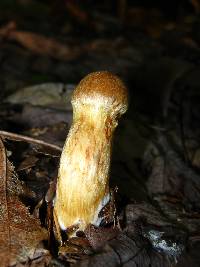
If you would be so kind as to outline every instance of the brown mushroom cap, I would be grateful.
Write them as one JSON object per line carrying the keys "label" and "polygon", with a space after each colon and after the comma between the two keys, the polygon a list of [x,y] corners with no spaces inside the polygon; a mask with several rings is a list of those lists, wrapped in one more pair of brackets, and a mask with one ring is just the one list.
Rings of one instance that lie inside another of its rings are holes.
{"label": "brown mushroom cap", "polygon": [[100,105],[115,113],[120,115],[124,113],[127,109],[128,105],[128,94],[127,89],[121,79],[111,73],[107,71],[99,71],[91,73],[82,79],[76,88],[73,94],[72,101],[73,106],[77,106],[81,104]]}

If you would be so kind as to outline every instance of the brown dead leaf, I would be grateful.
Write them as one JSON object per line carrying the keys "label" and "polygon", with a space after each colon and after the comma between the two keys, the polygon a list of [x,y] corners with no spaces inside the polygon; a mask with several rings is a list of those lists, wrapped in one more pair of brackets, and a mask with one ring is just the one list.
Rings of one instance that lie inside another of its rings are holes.
{"label": "brown dead leaf", "polygon": [[164,26],[166,22],[160,10],[156,8],[150,8],[136,7],[132,7],[127,10],[126,23],[141,29],[154,38],[159,38],[162,32]]}
{"label": "brown dead leaf", "polygon": [[[145,159],[147,168],[149,168],[150,172],[149,178],[147,184],[149,194],[155,198],[156,195],[168,196],[171,199],[173,199],[172,203],[179,203],[184,206],[187,210],[191,212],[199,210],[200,206],[199,204],[200,194],[200,176],[192,167],[188,165],[179,151],[181,151],[177,144],[172,140],[169,135],[160,135],[158,139],[155,144],[151,144],[147,150],[145,154]],[[150,157],[149,151],[152,155]]]}
{"label": "brown dead leaf", "polygon": [[1,28],[0,29],[0,36],[8,39],[16,41],[26,48],[33,52],[37,54],[46,55],[59,60],[72,60],[79,56],[81,52],[81,50],[77,47],[71,47],[65,44],[63,44],[59,42],[52,38],[48,38],[42,35],[26,31],[20,31],[14,28],[17,26],[12,23],[13,24],[9,23]]}
{"label": "brown dead leaf", "polygon": [[[41,241],[47,238],[47,234],[45,230],[40,226],[40,221],[30,215],[27,206],[26,208],[19,199],[18,195],[22,190],[19,182],[17,178],[14,174],[13,168],[11,164],[8,160],[6,155],[6,151],[3,143],[0,138],[0,208],[0,250],[1,266],[11,266],[20,262],[25,262],[35,258],[37,253],[37,247]],[[48,251],[43,250],[44,254]]]}
{"label": "brown dead leaf", "polygon": [[91,225],[90,224],[86,230],[86,236],[90,244],[95,251],[97,251],[106,244],[107,241],[108,243],[108,240],[111,240],[118,235],[120,231],[118,227],[111,227],[107,228],[103,227],[96,228],[95,226]]}
{"label": "brown dead leaf", "polygon": [[35,166],[36,163],[39,159],[36,157],[32,155],[31,155],[27,157],[23,160],[18,168],[18,171],[28,169],[34,166]]}
{"label": "brown dead leaf", "polygon": [[199,50],[199,46],[197,42],[195,40],[188,36],[184,37],[181,39],[181,41],[182,43],[190,48]]}
{"label": "brown dead leaf", "polygon": [[0,36],[3,37],[7,36],[8,35],[10,31],[12,31],[16,29],[16,23],[14,21],[10,21],[9,23],[0,28]]}
{"label": "brown dead leaf", "polygon": [[80,6],[70,1],[66,1],[66,3],[65,4],[68,11],[70,15],[74,17],[75,19],[81,23],[88,24],[89,24],[89,17],[87,13],[79,7]]}

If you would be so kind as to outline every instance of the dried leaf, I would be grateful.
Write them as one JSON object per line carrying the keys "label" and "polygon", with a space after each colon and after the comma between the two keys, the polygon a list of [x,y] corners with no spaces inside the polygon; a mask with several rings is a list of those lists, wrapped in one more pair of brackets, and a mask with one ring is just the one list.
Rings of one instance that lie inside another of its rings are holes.
{"label": "dried leaf", "polygon": [[108,242],[101,251],[85,260],[78,262],[76,266],[86,267],[93,266],[107,266],[112,267],[123,266],[130,267],[141,266],[145,267],[149,266],[156,267],[158,266],[167,267],[171,266],[170,260],[166,257],[160,254],[160,255],[150,248],[147,242],[138,239],[137,232],[133,238],[128,237],[125,233],[121,233],[114,239]]}
{"label": "dried leaf", "polygon": [[5,100],[7,102],[15,104],[30,104],[33,106],[49,108],[47,109],[53,108],[54,113],[56,109],[64,111],[72,111],[71,99],[73,90],[74,90],[75,85],[71,84],[57,83],[41,83],[43,84],[39,84],[22,88],[18,90],[17,90],[12,94],[8,96]]}
{"label": "dried leaf", "polygon": [[[0,178],[1,176],[0,185],[0,202],[1,206],[0,215],[0,250],[1,266],[11,266],[19,262],[26,262],[27,260],[34,259],[37,251],[37,247],[39,243],[43,240],[47,238],[47,234],[45,230],[40,226],[40,221],[30,215],[27,206],[26,208],[19,199],[18,194],[21,188],[18,189],[19,181],[18,183],[17,176],[13,177],[13,169],[11,163],[7,160],[5,147],[4,146],[2,140],[0,140]],[[16,185],[14,188],[14,182]]]}
{"label": "dried leaf", "polygon": [[105,245],[107,241],[112,239],[117,236],[117,235],[120,231],[118,227],[112,227],[108,228],[100,227],[97,228],[92,225],[90,225],[86,230],[86,236],[90,244],[94,250],[98,250]]}
{"label": "dried leaf", "polygon": [[22,31],[16,30],[16,25],[13,25],[13,21],[4,26],[0,29],[0,36],[3,37],[10,39],[8,40],[13,40],[18,42],[23,46],[33,52],[37,54],[40,54],[49,56],[59,60],[72,60],[76,58],[80,55],[81,51],[78,47],[71,47],[61,43],[57,41],[52,38],[48,38],[42,35],[25,31]]}
{"label": "dried leaf", "polygon": [[182,202],[189,209],[194,210],[200,207],[199,203],[200,195],[200,177],[198,173],[188,165],[186,161],[185,162],[181,153],[181,149],[177,144],[170,140],[170,136],[160,135],[156,143],[151,145],[147,151],[146,156],[146,163],[151,169],[148,182],[147,184],[149,193],[152,196],[164,195],[173,197],[173,201],[176,200],[176,202]]}
{"label": "dried leaf", "polygon": [[35,164],[39,159],[36,157],[32,155],[31,157],[31,155],[27,157],[23,160],[18,168],[18,171],[28,169],[34,166],[35,166]]}
{"label": "dried leaf", "polygon": [[149,177],[147,184],[149,194],[159,206],[165,216],[166,216],[183,227],[189,231],[189,233],[199,232],[200,226],[199,216],[200,182],[200,176],[184,159],[179,145],[168,135],[164,135],[162,134],[154,144],[150,145],[145,154],[145,160],[146,168],[149,172]]}
{"label": "dried leaf", "polygon": [[81,9],[80,8],[78,5],[70,1],[66,1],[66,7],[68,11],[70,14],[71,15],[79,21],[80,23],[89,24],[90,20],[89,21],[89,17],[87,13]]}

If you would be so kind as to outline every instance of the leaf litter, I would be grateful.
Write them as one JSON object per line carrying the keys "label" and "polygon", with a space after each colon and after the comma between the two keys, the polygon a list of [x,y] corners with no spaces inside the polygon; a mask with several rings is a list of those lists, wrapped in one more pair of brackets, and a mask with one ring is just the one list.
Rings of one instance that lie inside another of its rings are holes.
{"label": "leaf litter", "polygon": [[[1,195],[2,200],[5,204],[3,216],[8,224],[0,226],[5,228],[6,252],[12,245],[13,237],[20,238],[16,233],[12,235],[13,222],[9,222],[9,218],[15,218],[17,226],[23,226],[22,218],[31,219],[30,226],[36,220],[34,231],[44,225],[45,210],[38,208],[48,189],[49,185],[56,177],[60,150],[47,145],[52,144],[62,147],[68,128],[59,123],[67,121],[70,125],[71,113],[71,105],[63,109],[65,96],[61,82],[77,82],[84,74],[97,69],[109,69],[121,75],[129,84],[133,92],[133,113],[140,113],[138,117],[129,113],[129,119],[124,120],[124,127],[116,139],[112,172],[113,184],[120,187],[117,201],[119,221],[121,228],[116,232],[109,228],[90,229],[86,236],[89,242],[82,235],[67,243],[62,248],[54,247],[44,253],[44,247],[38,237],[39,246],[33,243],[38,256],[24,256],[14,265],[21,266],[70,266],[74,264],[78,266],[166,266],[199,266],[199,191],[199,113],[199,72],[198,68],[199,58],[199,40],[198,31],[199,19],[192,14],[180,17],[175,20],[167,19],[160,9],[148,8],[133,5],[125,1],[119,1],[123,11],[119,12],[120,22],[119,32],[117,32],[117,19],[99,11],[92,12],[72,3],[67,4],[63,2],[64,7],[81,28],[81,22],[86,28],[85,37],[91,29],[95,36],[90,40],[80,37],[75,39],[74,45],[58,41],[57,37],[64,32],[68,34],[69,25],[76,36],[77,24],[69,24],[65,16],[61,27],[57,29],[55,39],[47,37],[52,28],[48,28],[48,33],[43,36],[35,31],[35,21],[33,27],[27,27],[28,20],[25,21],[26,28],[8,22],[14,18],[5,18],[8,24],[0,28],[2,71],[1,80],[6,96],[17,88],[19,92],[10,95],[6,100],[16,104],[0,108],[1,129],[7,131],[7,137],[4,143],[10,162],[6,161],[8,170],[13,173],[11,187],[2,180]],[[60,82],[45,85],[46,89],[42,90],[41,86],[25,87],[33,81],[39,83],[53,79]],[[151,136],[137,126],[145,122],[149,125],[145,128],[151,128]],[[198,1],[186,1],[199,13]],[[52,92],[58,92],[58,99],[47,94],[51,86]],[[181,5],[173,12],[182,13],[185,4]],[[20,216],[16,215],[17,210],[12,210],[11,203],[19,208]],[[19,3],[35,2],[31,0],[26,0]],[[121,28],[125,29],[125,35],[121,33]],[[33,141],[46,141],[46,146],[40,142]],[[44,16],[43,12],[37,12],[38,15]],[[23,225],[30,231],[28,225]],[[121,134],[125,130],[123,139]],[[198,92],[194,92],[194,86]],[[15,165],[15,177],[13,170]],[[111,34],[111,38],[106,37]]]}
{"label": "leaf litter", "polygon": [[[38,256],[37,246],[41,250],[39,246],[42,241],[46,239],[47,235],[47,231],[43,228],[42,228],[39,220],[30,214],[28,209],[20,200],[19,196],[23,193],[23,189],[21,184],[17,177],[16,173],[14,172],[14,168],[7,158],[6,151],[2,140],[0,140],[0,174],[1,180],[0,191],[0,203],[1,207],[0,218],[0,250],[1,266],[17,266],[18,263],[25,263],[30,260],[34,261]],[[40,256],[48,256],[48,250],[44,249]]]}

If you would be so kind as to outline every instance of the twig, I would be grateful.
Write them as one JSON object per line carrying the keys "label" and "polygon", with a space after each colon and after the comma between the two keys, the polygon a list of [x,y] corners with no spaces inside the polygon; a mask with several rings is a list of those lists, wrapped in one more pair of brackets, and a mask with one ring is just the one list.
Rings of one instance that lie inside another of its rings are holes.
{"label": "twig", "polygon": [[62,152],[62,148],[56,145],[48,143],[44,141],[27,136],[23,135],[10,132],[0,130],[0,136],[10,139],[12,139],[20,141],[25,141],[29,143],[32,143],[37,145],[41,145],[48,148],[53,149],[57,151]]}

